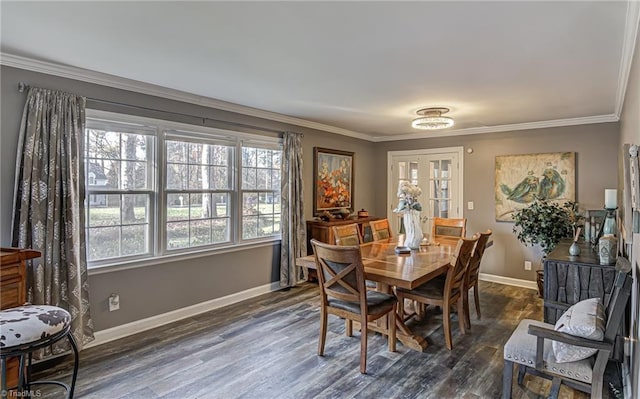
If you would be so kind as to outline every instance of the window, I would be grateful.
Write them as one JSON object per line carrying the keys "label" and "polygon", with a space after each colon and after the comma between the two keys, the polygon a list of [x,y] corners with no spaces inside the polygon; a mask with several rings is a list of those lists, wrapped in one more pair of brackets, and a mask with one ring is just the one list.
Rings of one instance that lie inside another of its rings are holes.
{"label": "window", "polygon": [[278,149],[261,148],[252,146],[242,146],[242,182],[241,186],[242,202],[242,239],[249,239],[280,234],[280,169],[282,152]]}
{"label": "window", "polygon": [[89,267],[205,250],[278,239],[280,234],[280,169],[282,153],[279,140],[253,135],[90,110],[88,114],[85,141],[87,248]]}
{"label": "window", "polygon": [[155,140],[152,131],[136,130],[115,124],[105,127],[87,128],[85,134],[85,168],[87,177],[86,192],[88,199],[86,203],[87,216],[86,221],[87,257],[89,261],[105,259],[149,254],[151,250],[150,241],[150,211],[152,203],[153,182],[149,175],[153,175],[153,151]]}
{"label": "window", "polygon": [[232,189],[232,173],[234,146],[229,145],[213,144],[186,141],[182,139],[167,139],[165,143],[166,174],[165,191],[166,248],[169,250],[182,248],[195,247],[231,241],[231,215],[230,208]]}

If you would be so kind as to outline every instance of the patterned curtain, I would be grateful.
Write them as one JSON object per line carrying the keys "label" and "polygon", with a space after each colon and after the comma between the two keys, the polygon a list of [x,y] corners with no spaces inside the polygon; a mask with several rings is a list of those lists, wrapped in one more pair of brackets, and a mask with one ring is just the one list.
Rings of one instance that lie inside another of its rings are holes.
{"label": "patterned curtain", "polygon": [[302,171],[303,167],[302,152],[302,135],[297,133],[285,132],[284,137],[282,169],[281,186],[281,250],[280,287],[290,287],[298,283],[302,277],[300,268],[295,265],[295,259],[306,255],[306,236],[303,201],[303,178]]}
{"label": "patterned curtain", "polygon": [[[83,134],[85,123],[85,98],[67,93],[31,87],[28,93],[21,124],[18,148],[14,210],[13,246],[34,249],[42,252],[42,257],[33,260],[27,271],[27,298],[30,303],[58,306],[69,311],[72,317],[72,330],[79,347],[94,339],[92,322],[89,309],[85,242],[84,189]],[[66,341],[52,348],[54,354],[65,351],[68,345]],[[45,355],[51,354],[51,350],[47,348]]]}

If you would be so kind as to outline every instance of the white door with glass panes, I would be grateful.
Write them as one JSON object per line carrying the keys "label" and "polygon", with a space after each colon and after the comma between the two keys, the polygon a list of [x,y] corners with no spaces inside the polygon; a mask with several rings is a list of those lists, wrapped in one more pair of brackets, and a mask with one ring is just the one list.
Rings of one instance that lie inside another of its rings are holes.
{"label": "white door with glass panes", "polygon": [[388,152],[388,202],[389,206],[387,214],[394,235],[399,233],[401,215],[392,211],[398,206],[397,190],[400,182],[405,181],[418,186],[422,189],[422,194],[417,201],[422,205],[421,224],[423,233],[431,234],[432,221],[434,217],[449,218],[462,218],[462,177],[463,147],[447,148]]}

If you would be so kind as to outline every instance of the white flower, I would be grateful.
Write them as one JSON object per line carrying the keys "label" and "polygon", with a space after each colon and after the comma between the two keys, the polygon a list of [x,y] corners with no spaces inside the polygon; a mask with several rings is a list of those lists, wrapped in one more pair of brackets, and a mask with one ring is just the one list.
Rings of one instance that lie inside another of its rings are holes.
{"label": "white flower", "polygon": [[416,210],[421,211],[422,209],[421,205],[417,202],[417,197],[422,194],[422,190],[417,186],[413,185],[407,181],[400,181],[398,189],[397,196],[400,200],[396,209],[394,209],[394,212],[404,212],[410,210]]}

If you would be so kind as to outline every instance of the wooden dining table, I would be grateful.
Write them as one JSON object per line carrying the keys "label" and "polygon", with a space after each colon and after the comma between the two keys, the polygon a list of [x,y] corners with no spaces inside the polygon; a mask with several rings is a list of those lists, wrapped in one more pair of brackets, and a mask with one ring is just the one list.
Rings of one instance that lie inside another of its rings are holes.
{"label": "wooden dining table", "polygon": [[[392,294],[392,287],[400,287],[408,289],[413,289],[438,276],[445,274],[448,270],[450,260],[457,243],[458,239],[442,239],[429,245],[424,245],[408,254],[396,254],[395,249],[398,245],[398,237],[361,244],[361,252],[366,280],[377,282],[378,290]],[[428,345],[424,338],[413,333],[405,323],[403,315],[395,314],[396,330],[397,339],[406,346],[418,351],[424,351]],[[314,255],[310,255],[296,259],[296,265],[316,270]],[[369,326],[369,329],[388,335],[386,322]]]}

